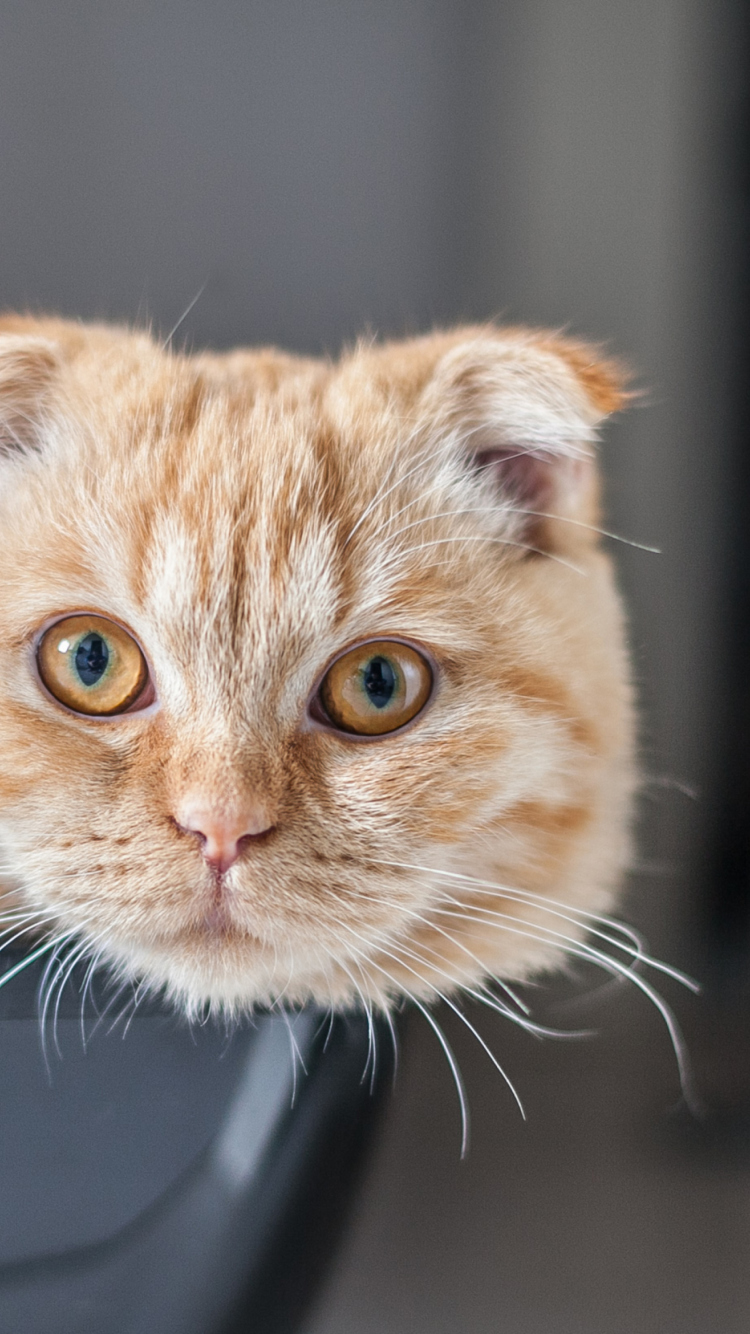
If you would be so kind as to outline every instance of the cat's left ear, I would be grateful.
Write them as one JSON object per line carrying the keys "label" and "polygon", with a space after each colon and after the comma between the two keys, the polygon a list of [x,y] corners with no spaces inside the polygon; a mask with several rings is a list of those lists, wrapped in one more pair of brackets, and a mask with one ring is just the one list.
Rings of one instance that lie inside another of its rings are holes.
{"label": "cat's left ear", "polygon": [[453,435],[469,469],[484,480],[502,507],[514,507],[530,542],[546,550],[568,544],[568,538],[575,540],[574,524],[580,537],[598,521],[598,483],[595,453],[598,425],[627,401],[624,369],[600,356],[596,348],[560,337],[524,330],[510,330],[457,343],[439,362],[422,401],[436,427]]}
{"label": "cat's left ear", "polygon": [[42,428],[61,365],[60,351],[54,342],[41,337],[12,333],[0,335],[0,456],[21,453],[38,448],[41,442]]}

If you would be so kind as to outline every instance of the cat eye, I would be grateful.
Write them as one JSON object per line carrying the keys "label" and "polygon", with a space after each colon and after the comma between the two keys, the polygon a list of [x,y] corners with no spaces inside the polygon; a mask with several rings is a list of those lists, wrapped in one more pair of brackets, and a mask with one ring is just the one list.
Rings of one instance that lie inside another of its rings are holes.
{"label": "cat eye", "polygon": [[142,651],[132,636],[118,624],[100,616],[82,613],[59,620],[44,633],[37,647],[37,659],[39,674],[48,691],[64,706],[79,713],[94,716],[110,716],[123,713],[144,697],[149,681],[148,668]]}
{"label": "cat eye", "polygon": [[412,646],[396,640],[369,641],[349,650],[334,661],[325,675],[318,691],[317,702],[327,721],[340,731],[361,736],[381,736],[400,729],[417,716],[425,706],[432,692],[433,672],[426,658]]}

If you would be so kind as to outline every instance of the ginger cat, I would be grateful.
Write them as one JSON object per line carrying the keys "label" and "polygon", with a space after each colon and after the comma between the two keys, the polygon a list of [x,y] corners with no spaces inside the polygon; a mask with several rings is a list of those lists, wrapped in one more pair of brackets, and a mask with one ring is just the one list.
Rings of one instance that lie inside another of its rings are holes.
{"label": "ginger cat", "polygon": [[[5,931],[55,960],[61,980],[80,959],[142,981],[190,1013],[235,1013],[276,1001],[387,1008],[404,996],[422,1004],[460,989],[482,996],[491,978],[506,986],[572,957],[595,958],[586,929],[614,930],[606,918],[628,856],[628,823],[634,786],[633,711],[621,605],[599,535],[596,429],[624,400],[619,371],[584,344],[524,328],[466,327],[400,342],[358,345],[333,364],[265,350],[185,356],[125,328],[5,315],[0,328],[0,867],[6,891]],[[628,970],[628,955],[612,954],[612,972]],[[495,1003],[515,1010],[508,988]]]}

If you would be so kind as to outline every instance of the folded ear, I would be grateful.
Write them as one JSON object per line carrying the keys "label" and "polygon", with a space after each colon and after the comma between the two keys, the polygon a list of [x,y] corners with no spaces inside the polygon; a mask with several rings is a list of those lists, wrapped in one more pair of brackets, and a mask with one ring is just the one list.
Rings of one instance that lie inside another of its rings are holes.
{"label": "folded ear", "polygon": [[595,455],[598,424],[627,400],[624,371],[613,362],[601,359],[595,348],[565,338],[524,330],[509,330],[460,342],[442,357],[422,401],[440,431],[448,430],[458,441],[468,467],[486,483],[499,505],[525,517],[524,530],[530,542],[544,550],[569,544],[575,525],[582,537],[598,520],[598,486]]}
{"label": "folded ear", "polygon": [[39,447],[42,427],[61,362],[59,351],[54,343],[44,338],[19,334],[0,334],[0,454],[7,455]]}

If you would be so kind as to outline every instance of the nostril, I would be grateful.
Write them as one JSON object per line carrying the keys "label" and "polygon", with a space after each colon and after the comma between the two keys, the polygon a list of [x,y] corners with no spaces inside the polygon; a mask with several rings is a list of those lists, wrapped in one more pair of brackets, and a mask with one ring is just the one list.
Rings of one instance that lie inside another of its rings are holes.
{"label": "nostril", "polygon": [[248,846],[264,842],[275,832],[276,826],[270,823],[268,826],[260,830],[241,835],[237,841],[241,849],[244,845]]}
{"label": "nostril", "polygon": [[232,867],[240,855],[240,840],[218,839],[199,830],[196,830],[202,841],[201,851],[206,862],[221,875]]}
{"label": "nostril", "polygon": [[220,873],[227,871],[238,859],[244,848],[263,842],[273,831],[275,827],[266,811],[258,805],[248,806],[240,810],[218,811],[199,802],[186,800],[181,803],[173,821],[182,832],[195,834],[200,841],[202,854],[209,865]]}

